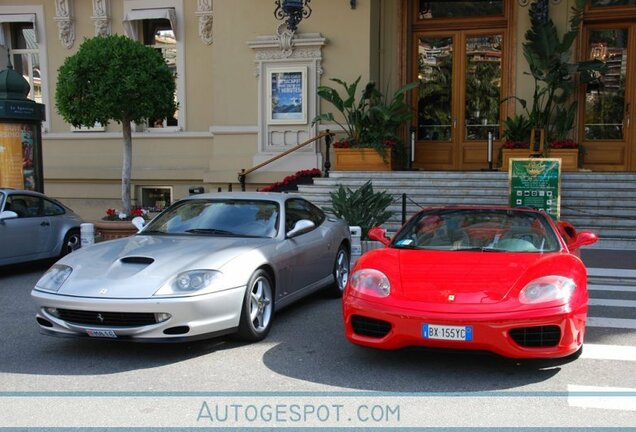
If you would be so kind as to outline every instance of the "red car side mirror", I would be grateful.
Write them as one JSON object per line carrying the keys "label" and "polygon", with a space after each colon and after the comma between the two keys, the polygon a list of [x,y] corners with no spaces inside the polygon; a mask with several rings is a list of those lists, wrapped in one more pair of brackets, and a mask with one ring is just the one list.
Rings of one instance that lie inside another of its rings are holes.
{"label": "red car side mirror", "polygon": [[576,250],[583,246],[594,244],[598,241],[598,236],[591,232],[587,231],[583,231],[578,233],[571,243],[567,246],[572,250]]}
{"label": "red car side mirror", "polygon": [[380,227],[374,227],[369,230],[368,235],[369,239],[380,241],[384,246],[388,246],[390,244],[390,240],[387,238],[385,229]]}

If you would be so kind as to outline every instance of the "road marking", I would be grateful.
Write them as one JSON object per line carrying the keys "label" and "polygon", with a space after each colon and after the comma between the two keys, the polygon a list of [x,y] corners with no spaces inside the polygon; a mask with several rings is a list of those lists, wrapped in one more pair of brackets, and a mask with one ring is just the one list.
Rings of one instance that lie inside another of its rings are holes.
{"label": "road marking", "polygon": [[[568,393],[586,393],[584,396],[568,395],[568,405],[574,407],[608,409],[615,410],[636,411],[636,396],[634,396],[636,389],[632,388],[598,387],[590,386],[568,385]],[[609,395],[611,396],[593,395],[587,393],[597,393],[621,393],[625,392],[630,394],[629,396]]]}
{"label": "road marking", "polygon": [[636,292],[636,286],[618,285],[599,285],[593,284],[595,285],[588,285],[588,291],[610,291],[631,292]]}
{"label": "road marking", "polygon": [[591,327],[610,328],[631,329],[636,330],[636,319],[626,319],[603,317],[588,317],[586,326]]}
{"label": "road marking", "polygon": [[597,277],[615,277],[632,278],[636,278],[636,270],[632,269],[622,269],[600,268],[587,268],[588,276]]}
{"label": "road marking", "polygon": [[587,302],[591,306],[604,306],[621,307],[636,308],[636,300],[625,300],[603,299],[592,298]]}
{"label": "road marking", "polygon": [[602,360],[636,361],[636,346],[607,345],[599,344],[592,344],[584,343],[583,351],[580,358]]}

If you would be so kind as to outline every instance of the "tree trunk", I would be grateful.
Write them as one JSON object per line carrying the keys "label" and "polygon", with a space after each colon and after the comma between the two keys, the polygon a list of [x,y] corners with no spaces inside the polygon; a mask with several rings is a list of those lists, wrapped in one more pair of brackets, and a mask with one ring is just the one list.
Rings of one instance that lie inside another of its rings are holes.
{"label": "tree trunk", "polygon": [[122,121],[123,137],[123,152],[122,175],[122,212],[128,216],[131,216],[131,187],[132,155],[132,144],[131,121]]}

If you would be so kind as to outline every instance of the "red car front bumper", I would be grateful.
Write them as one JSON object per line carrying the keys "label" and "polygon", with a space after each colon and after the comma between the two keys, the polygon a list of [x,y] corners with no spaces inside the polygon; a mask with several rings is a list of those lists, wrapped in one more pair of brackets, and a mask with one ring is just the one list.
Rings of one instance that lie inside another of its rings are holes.
{"label": "red car front bumper", "polygon": [[[382,349],[396,349],[409,346],[418,346],[449,349],[490,351],[506,357],[519,358],[559,358],[575,353],[583,343],[587,313],[587,305],[582,305],[574,310],[567,306],[500,313],[450,313],[433,312],[372,301],[346,294],[343,303],[343,312],[345,327],[345,334],[348,340],[355,344]],[[425,338],[423,332],[423,324],[449,326],[470,326],[472,341],[460,341]],[[525,333],[531,337],[525,338]],[[545,341],[543,335],[546,331]]]}

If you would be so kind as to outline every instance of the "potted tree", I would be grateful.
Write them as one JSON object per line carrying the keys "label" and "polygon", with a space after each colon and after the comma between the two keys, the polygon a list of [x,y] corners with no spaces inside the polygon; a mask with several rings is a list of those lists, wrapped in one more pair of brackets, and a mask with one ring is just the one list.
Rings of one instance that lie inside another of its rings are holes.
{"label": "potted tree", "polygon": [[379,91],[374,82],[368,82],[357,98],[358,87],[361,77],[359,77],[351,84],[339,79],[331,79],[342,87],[342,93],[330,86],[320,86],[317,92],[319,97],[333,105],[341,116],[337,118],[332,112],[321,114],[313,119],[313,123],[324,121],[335,123],[342,129],[344,136],[334,144],[334,170],[389,170],[396,166],[403,150],[402,142],[399,136],[399,128],[407,123],[414,114],[405,99],[407,92],[417,87],[418,83],[412,83],[402,86],[389,98]]}
{"label": "potted tree", "polygon": [[[571,100],[576,84],[575,75],[581,84],[588,84],[597,80],[596,72],[602,71],[605,66],[600,60],[582,61],[570,64],[571,48],[579,32],[586,0],[576,0],[572,10],[568,31],[559,37],[555,23],[548,17],[548,0],[535,0],[529,10],[531,25],[525,36],[523,47],[523,53],[534,81],[534,87],[531,107],[526,100],[515,96],[510,97],[516,99],[524,110],[532,128],[544,130],[546,141],[544,156],[562,157],[562,170],[577,170],[579,147],[574,140],[569,139],[573,128],[578,102]],[[553,143],[566,141],[577,148],[564,149],[568,152],[561,154],[555,150]]]}
{"label": "potted tree", "polygon": [[85,40],[75,54],[66,58],[59,71],[56,93],[56,107],[64,120],[76,127],[90,127],[98,123],[105,125],[112,121],[122,124],[123,144],[123,161],[121,179],[121,214],[126,220],[131,216],[132,124],[144,122],[151,118],[162,118],[173,114],[178,107],[174,99],[175,85],[173,74],[161,55],[154,49],[123,35],[99,36]]}

